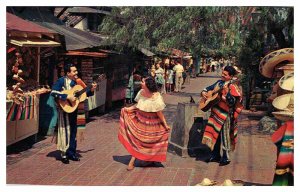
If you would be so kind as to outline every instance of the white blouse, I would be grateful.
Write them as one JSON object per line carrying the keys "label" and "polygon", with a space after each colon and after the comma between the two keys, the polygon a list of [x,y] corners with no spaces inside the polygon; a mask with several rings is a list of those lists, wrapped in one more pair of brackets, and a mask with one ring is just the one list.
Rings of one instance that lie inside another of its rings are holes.
{"label": "white blouse", "polygon": [[135,100],[137,103],[136,107],[140,110],[146,112],[155,112],[162,111],[166,106],[163,100],[163,98],[159,92],[155,93],[151,98],[145,97],[140,93],[144,90],[142,88],[138,93],[135,99]]}

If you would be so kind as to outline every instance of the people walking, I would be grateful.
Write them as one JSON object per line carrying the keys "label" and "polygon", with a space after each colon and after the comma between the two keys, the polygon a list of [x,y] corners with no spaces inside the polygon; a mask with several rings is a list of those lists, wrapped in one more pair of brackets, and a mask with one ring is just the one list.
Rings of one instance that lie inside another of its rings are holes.
{"label": "people walking", "polygon": [[[230,157],[229,152],[235,150],[235,145],[237,141],[237,118],[241,111],[243,107],[241,103],[242,96],[239,89],[235,84],[231,82],[232,78],[236,75],[236,70],[231,66],[227,66],[223,69],[221,80],[219,80],[215,83],[205,88],[201,93],[202,97],[207,98],[211,97],[212,91],[220,90],[220,101],[216,105],[212,106],[211,110],[211,114],[206,125],[202,141],[202,143],[207,145],[211,149],[212,153],[207,161],[208,162],[219,162],[220,167],[230,163]],[[220,154],[220,150],[222,150],[222,157]]]}
{"label": "people walking", "polygon": [[174,72],[171,65],[169,66],[168,67],[167,73],[166,84],[166,90],[167,92],[171,92],[172,91],[172,87],[174,82],[173,80],[174,76]]}
{"label": "people walking", "polygon": [[161,64],[159,63],[156,64],[155,76],[155,80],[158,87],[159,91],[161,94],[165,94],[166,92],[165,83],[164,74],[165,72],[163,68],[161,68]]}
{"label": "people walking", "polygon": [[135,98],[137,104],[130,107],[125,107],[121,109],[120,126],[118,135],[118,139],[132,156],[127,168],[129,171],[134,169],[134,165],[135,159],[137,159],[148,162],[162,162],[166,161],[166,156],[168,144],[168,140],[170,128],[166,121],[162,111],[166,106],[161,95],[158,91],[154,78],[148,77],[143,79],[141,84],[142,88]]}
{"label": "people walking", "polygon": [[181,92],[183,80],[183,75],[184,69],[180,62],[177,59],[176,64],[173,69],[173,70],[175,73],[175,90],[173,91],[177,92]]}

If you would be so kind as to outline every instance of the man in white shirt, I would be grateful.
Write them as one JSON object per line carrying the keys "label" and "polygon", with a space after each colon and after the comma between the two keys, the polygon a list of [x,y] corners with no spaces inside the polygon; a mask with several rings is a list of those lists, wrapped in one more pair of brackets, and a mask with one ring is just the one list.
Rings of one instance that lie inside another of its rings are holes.
{"label": "man in white shirt", "polygon": [[173,70],[175,73],[175,90],[173,91],[178,92],[182,91],[181,90],[181,87],[183,82],[183,78],[182,74],[184,71],[184,69],[180,62],[177,59],[176,64],[173,69]]}

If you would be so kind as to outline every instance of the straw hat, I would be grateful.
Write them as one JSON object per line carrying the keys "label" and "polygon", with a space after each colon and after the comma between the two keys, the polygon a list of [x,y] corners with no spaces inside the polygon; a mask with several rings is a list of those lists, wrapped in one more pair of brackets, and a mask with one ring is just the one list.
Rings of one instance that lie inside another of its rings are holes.
{"label": "straw hat", "polygon": [[223,186],[234,186],[233,182],[229,179],[228,179],[224,180],[224,181],[222,185]]}
{"label": "straw hat", "polygon": [[288,72],[289,73],[294,71],[294,63],[287,63],[289,64],[285,64],[282,66],[278,66],[278,69],[276,66],[276,70],[282,70],[285,76]]}
{"label": "straw hat", "polygon": [[282,121],[289,121],[294,119],[294,112],[290,111],[275,111],[277,112],[272,112],[272,113],[276,119],[278,119]]}
{"label": "straw hat", "polygon": [[205,178],[201,181],[202,182],[195,185],[198,186],[211,186],[216,185],[216,183],[218,182],[214,181],[209,180],[211,179]]}
{"label": "straw hat", "polygon": [[285,94],[277,97],[273,100],[272,104],[276,109],[286,111],[294,111],[294,94],[292,93],[290,94]]}
{"label": "straw hat", "polygon": [[282,111],[271,112],[277,120],[278,119],[282,121],[286,121],[293,120],[294,118],[294,94],[292,93],[290,94],[285,94],[278,97],[274,99],[272,103],[275,108]]}
{"label": "straw hat", "polygon": [[280,78],[279,83],[280,88],[284,90],[290,91],[294,91],[294,72],[290,72],[292,73],[289,73]]}
{"label": "straw hat", "polygon": [[272,78],[275,66],[280,63],[284,61],[288,61],[289,63],[293,63],[294,61],[294,49],[292,48],[284,48],[286,49],[281,49],[270,53],[263,58],[260,63],[259,68],[260,73],[264,76],[270,78]]}

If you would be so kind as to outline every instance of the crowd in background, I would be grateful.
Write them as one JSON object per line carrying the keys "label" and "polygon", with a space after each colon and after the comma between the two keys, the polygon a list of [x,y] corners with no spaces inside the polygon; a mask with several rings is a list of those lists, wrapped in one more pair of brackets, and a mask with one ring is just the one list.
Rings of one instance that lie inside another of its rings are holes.
{"label": "crowd in background", "polygon": [[222,59],[211,58],[201,59],[200,73],[198,74],[196,73],[195,64],[189,60],[176,59],[158,60],[153,63],[155,64],[146,65],[144,66],[138,65],[134,67],[130,75],[128,85],[126,91],[126,103],[130,104],[134,102],[136,95],[141,88],[141,81],[143,77],[150,76],[154,78],[159,91],[162,94],[166,94],[174,92],[182,92],[183,85],[189,83],[190,78],[194,78],[201,73],[214,72],[216,71],[218,75],[221,75],[222,67],[230,65],[228,66],[234,65],[234,61],[221,58]]}

